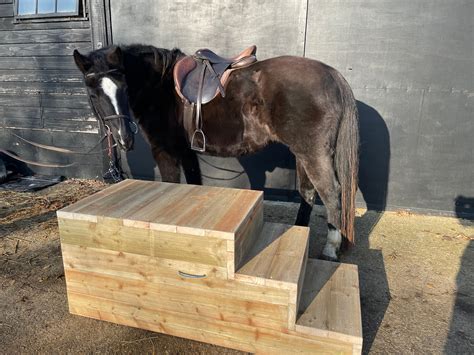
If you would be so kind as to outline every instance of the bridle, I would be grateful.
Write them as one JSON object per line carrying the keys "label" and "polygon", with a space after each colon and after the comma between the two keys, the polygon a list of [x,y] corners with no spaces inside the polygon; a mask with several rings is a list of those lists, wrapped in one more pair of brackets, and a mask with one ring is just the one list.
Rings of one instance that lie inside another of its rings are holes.
{"label": "bridle", "polygon": [[[116,119],[124,119],[129,125],[131,129],[132,133],[136,135],[138,132],[138,126],[130,117],[126,115],[116,114],[110,115],[103,117],[96,108],[92,100],[91,95],[87,95],[92,109],[96,115],[103,123],[107,130],[107,131],[111,131],[109,126],[105,122],[110,121]],[[113,69],[103,72],[94,72],[86,74],[85,77],[104,76],[107,74],[120,71],[117,69]]]}
{"label": "bridle", "polygon": [[[103,141],[107,137],[107,146],[108,144],[107,152],[109,160],[109,167],[108,171],[104,174],[104,178],[108,177],[112,178],[114,182],[118,182],[122,180],[121,173],[121,169],[118,168],[116,163],[117,159],[115,157],[113,148],[115,148],[118,144],[113,142],[113,135],[110,127],[106,122],[118,119],[123,119],[128,123],[131,130],[135,136],[139,131],[138,126],[130,117],[126,115],[118,114],[109,115],[104,117],[100,113],[96,108],[92,100],[92,95],[88,94],[88,99],[93,112],[96,116],[102,123],[105,129],[105,136],[99,141]],[[104,76],[107,74],[114,72],[119,72],[119,69],[113,69],[103,72],[94,72],[86,74],[84,78],[98,76]]]}

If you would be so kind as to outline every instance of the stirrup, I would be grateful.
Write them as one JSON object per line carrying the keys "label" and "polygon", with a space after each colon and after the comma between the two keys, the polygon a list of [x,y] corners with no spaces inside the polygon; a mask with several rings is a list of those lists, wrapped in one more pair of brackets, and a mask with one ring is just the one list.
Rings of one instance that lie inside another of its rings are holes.
{"label": "stirrup", "polygon": [[[205,152],[206,148],[206,138],[203,131],[200,129],[196,129],[193,134],[191,141],[191,149],[195,151],[202,152],[200,153]],[[202,147],[198,146],[199,145],[194,145],[194,142],[197,135],[199,135],[202,137],[203,141]]]}

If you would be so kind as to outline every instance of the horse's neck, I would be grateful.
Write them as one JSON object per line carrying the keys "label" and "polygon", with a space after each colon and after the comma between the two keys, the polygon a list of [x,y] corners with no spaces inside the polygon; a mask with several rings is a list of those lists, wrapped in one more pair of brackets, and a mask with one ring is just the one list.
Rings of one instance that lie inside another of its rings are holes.
{"label": "horse's neck", "polygon": [[173,85],[172,68],[165,71],[161,70],[161,67],[156,65],[156,54],[139,55],[129,54],[125,62],[130,103],[135,115],[139,119],[148,110],[158,107],[161,112],[163,110],[168,111],[168,106],[174,103]]}

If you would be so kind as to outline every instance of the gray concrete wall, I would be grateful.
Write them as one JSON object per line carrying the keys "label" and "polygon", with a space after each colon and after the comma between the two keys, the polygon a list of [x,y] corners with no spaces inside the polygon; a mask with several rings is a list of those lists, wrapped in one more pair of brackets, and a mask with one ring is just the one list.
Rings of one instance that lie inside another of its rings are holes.
{"label": "gray concrete wall", "polygon": [[[474,2],[467,0],[442,1],[438,0],[353,0],[345,2],[326,0],[196,1],[134,1],[114,0],[111,5],[113,43],[147,43],[166,48],[178,47],[190,53],[201,47],[209,47],[231,56],[250,44],[257,44],[259,59],[284,54],[303,55],[320,60],[340,70],[350,83],[358,100],[361,123],[361,146],[360,201],[379,207],[399,207],[438,211],[474,213],[474,206],[461,197],[474,197],[474,148],[473,97],[474,73],[473,28]],[[275,146],[254,157],[237,160],[204,157],[201,163],[208,184],[260,188],[264,186],[272,192],[292,191],[295,187],[294,163],[286,148]],[[136,175],[153,175],[153,162],[145,168],[134,162],[133,154],[129,160]],[[461,202],[455,207],[456,198]]]}

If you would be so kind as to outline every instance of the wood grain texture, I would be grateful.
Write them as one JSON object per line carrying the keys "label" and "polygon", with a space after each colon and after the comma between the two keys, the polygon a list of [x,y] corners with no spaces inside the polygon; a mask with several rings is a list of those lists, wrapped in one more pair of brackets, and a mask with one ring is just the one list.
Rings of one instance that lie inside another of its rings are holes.
{"label": "wood grain texture", "polygon": [[44,70],[42,69],[57,70],[63,69],[70,70],[78,70],[75,64],[72,56],[34,56],[22,57],[0,57],[0,68],[5,70],[9,69],[20,70]]}
{"label": "wood grain texture", "polygon": [[311,353],[327,353],[352,354],[352,345],[342,342],[336,342],[326,338],[316,336],[312,337],[302,336],[295,332],[281,332],[271,329],[259,328],[254,326],[194,316],[190,314],[168,311],[154,312],[149,309],[132,305],[126,303],[99,297],[95,297],[69,292],[68,294],[70,313],[131,326],[200,341],[256,353],[276,353],[280,354]]}
{"label": "wood grain texture", "polygon": [[243,266],[236,273],[236,279],[244,279],[249,282],[257,284],[265,284],[290,289],[296,288],[299,281],[301,272],[307,251],[309,239],[309,229],[310,228],[265,222],[261,235],[247,255],[247,259]]}
{"label": "wood grain texture", "polygon": [[286,306],[259,301],[252,301],[244,300],[229,295],[225,296],[217,294],[209,290],[202,290],[198,292],[188,289],[184,283],[180,286],[146,281],[128,279],[120,277],[67,269],[66,274],[68,285],[68,292],[113,300],[148,309],[155,313],[167,311],[183,313],[197,317],[234,323],[250,325],[282,331],[286,328],[287,311]]}
{"label": "wood grain texture", "polygon": [[0,31],[0,43],[7,44],[34,43],[43,43],[66,42],[90,42],[90,31],[87,27],[83,29],[69,29],[66,31],[48,29],[15,31]]}
{"label": "wood grain texture", "polygon": [[49,56],[53,55],[64,56],[68,56],[72,54],[74,49],[78,49],[82,52],[86,52],[91,50],[91,44],[87,42],[71,42],[69,43],[45,43],[13,44],[0,44],[0,56]]}
{"label": "wood grain texture", "polygon": [[325,336],[333,339],[350,342],[357,346],[362,346],[362,331],[358,275],[357,265],[343,264],[313,259],[309,259],[307,264],[305,281],[299,308],[301,314],[296,322],[296,331],[312,335]]}
{"label": "wood grain texture", "polygon": [[[124,282],[129,279],[151,282],[163,285],[171,285],[184,288],[187,293],[211,292],[219,295],[247,301],[258,301],[286,306],[288,302],[288,291],[257,285],[253,285],[233,280],[226,280],[226,269],[209,265],[147,256],[74,245],[62,243],[63,259],[65,270],[72,270],[110,275],[123,278]],[[193,274],[206,274],[205,278],[200,279],[184,278],[179,275],[178,271]]]}
{"label": "wood grain texture", "polygon": [[[246,221],[247,215],[262,198],[262,193],[257,191],[220,188],[216,187],[185,185],[133,180],[127,180],[118,184],[117,191],[106,195],[100,194],[96,200],[94,195],[85,200],[69,206],[58,212],[58,217],[64,212],[75,215],[84,214],[111,218],[122,219],[125,225],[141,224],[142,228],[193,235],[215,237],[226,239],[233,239],[238,231],[242,229]],[[122,190],[121,185],[125,185]]]}
{"label": "wood grain texture", "polygon": [[[356,267],[315,261],[307,263],[309,228],[263,222],[263,194],[253,191],[131,180],[124,180],[57,212],[70,313],[76,314],[258,353],[311,353],[316,352],[359,353],[361,348],[360,308]],[[242,260],[242,267],[235,271],[235,264]],[[356,319],[346,323],[342,315]],[[301,316],[297,320],[299,299]]]}
{"label": "wood grain texture", "polygon": [[14,23],[13,17],[8,17],[4,18],[0,18],[0,31],[9,31],[16,30],[14,31],[31,30],[38,30],[51,29],[64,30],[84,28],[90,28],[90,24],[88,20],[78,21],[72,21],[42,22],[28,22]]}

